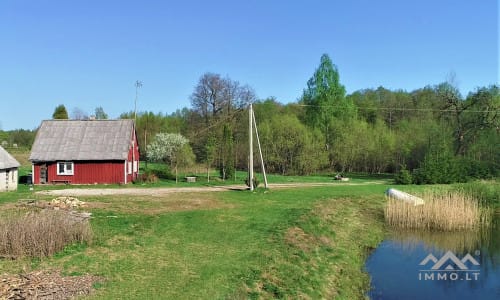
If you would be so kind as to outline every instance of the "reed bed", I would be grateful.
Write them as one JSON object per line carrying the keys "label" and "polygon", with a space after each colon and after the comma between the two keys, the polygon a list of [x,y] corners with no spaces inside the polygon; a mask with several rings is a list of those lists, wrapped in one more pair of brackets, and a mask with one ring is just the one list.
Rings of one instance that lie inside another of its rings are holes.
{"label": "reed bed", "polygon": [[66,245],[85,242],[88,243],[92,240],[92,231],[88,221],[76,221],[66,211],[43,210],[39,212],[35,211],[24,214],[12,214],[0,220],[0,257],[5,257],[14,259],[21,257],[44,257],[52,255],[57,252],[63,250]]}
{"label": "reed bed", "polygon": [[491,217],[490,209],[481,206],[478,201],[468,194],[458,193],[436,193],[427,193],[422,197],[425,201],[424,205],[415,206],[400,200],[389,198],[386,206],[384,212],[386,222],[392,227],[399,229],[419,229],[443,231],[468,230],[475,229],[490,223]]}

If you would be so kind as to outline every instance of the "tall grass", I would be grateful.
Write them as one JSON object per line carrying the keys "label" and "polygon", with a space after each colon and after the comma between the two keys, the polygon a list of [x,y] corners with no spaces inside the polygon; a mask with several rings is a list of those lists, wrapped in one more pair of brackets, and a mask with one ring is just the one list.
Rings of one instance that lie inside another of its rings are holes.
{"label": "tall grass", "polygon": [[466,193],[473,195],[482,204],[491,207],[495,207],[500,208],[500,179],[494,180],[482,180],[466,183],[458,184],[454,185],[454,189],[459,192]]}
{"label": "tall grass", "polygon": [[452,193],[436,193],[427,194],[422,197],[425,201],[424,205],[415,206],[399,200],[389,198],[384,211],[386,221],[390,226],[401,229],[422,229],[444,231],[448,231],[470,229],[478,228],[485,224],[489,224],[491,217],[491,213],[489,209],[481,206],[478,201],[468,194],[454,192]]}
{"label": "tall grass", "polygon": [[92,238],[92,232],[88,221],[77,221],[66,212],[51,210],[44,210],[39,212],[30,212],[26,214],[12,214],[0,221],[0,257],[16,258],[23,257],[46,257],[64,249],[66,245],[79,242],[90,242]]}

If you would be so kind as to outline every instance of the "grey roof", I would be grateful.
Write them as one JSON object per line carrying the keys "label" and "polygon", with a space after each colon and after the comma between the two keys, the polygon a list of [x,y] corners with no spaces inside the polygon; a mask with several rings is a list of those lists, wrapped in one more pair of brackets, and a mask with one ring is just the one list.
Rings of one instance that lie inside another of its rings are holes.
{"label": "grey roof", "polygon": [[47,120],[42,122],[33,145],[30,157],[31,161],[85,160],[126,160],[128,155],[132,139],[132,133],[134,129],[134,124],[133,120],[90,120],[86,121],[78,120]]}
{"label": "grey roof", "polygon": [[2,147],[0,145],[0,169],[5,169],[16,168],[20,166],[20,163]]}

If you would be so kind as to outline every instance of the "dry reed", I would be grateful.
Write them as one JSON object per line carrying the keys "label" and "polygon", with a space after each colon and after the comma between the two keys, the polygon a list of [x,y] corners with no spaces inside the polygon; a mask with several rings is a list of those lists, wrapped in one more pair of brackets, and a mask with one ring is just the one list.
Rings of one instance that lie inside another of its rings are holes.
{"label": "dry reed", "polygon": [[46,257],[64,249],[65,245],[81,242],[90,242],[92,238],[92,232],[88,221],[79,221],[75,219],[65,211],[48,210],[44,210],[39,212],[32,212],[22,215],[11,215],[0,221],[0,257],[18,258],[19,257]]}
{"label": "dry reed", "polygon": [[384,212],[386,221],[390,226],[400,229],[420,229],[444,231],[464,230],[480,228],[480,226],[489,224],[491,214],[489,209],[480,206],[477,200],[470,195],[457,193],[434,193],[427,194],[422,197],[425,201],[424,205],[415,206],[399,200],[389,198]]}

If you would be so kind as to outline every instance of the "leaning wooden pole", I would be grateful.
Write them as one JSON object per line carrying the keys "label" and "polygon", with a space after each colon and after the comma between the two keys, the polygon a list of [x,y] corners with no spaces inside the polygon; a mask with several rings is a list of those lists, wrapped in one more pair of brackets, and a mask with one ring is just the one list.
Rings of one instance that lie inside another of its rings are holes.
{"label": "leaning wooden pole", "polygon": [[253,120],[252,115],[253,117],[253,110],[251,102],[249,105],[249,176],[248,180],[250,189],[252,191],[254,190],[254,186],[253,181],[254,181],[253,166],[253,133],[252,124]]}
{"label": "leaning wooden pole", "polygon": [[260,158],[261,163],[261,167],[264,179],[264,186],[267,190],[268,186],[267,177],[266,175],[264,162],[262,152],[259,136],[255,118],[255,115],[252,110],[252,118],[256,136],[257,140]]}

